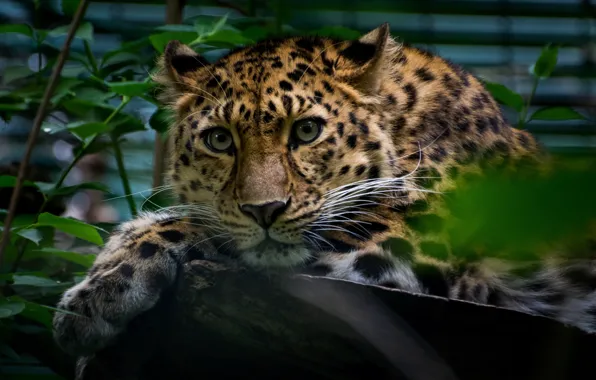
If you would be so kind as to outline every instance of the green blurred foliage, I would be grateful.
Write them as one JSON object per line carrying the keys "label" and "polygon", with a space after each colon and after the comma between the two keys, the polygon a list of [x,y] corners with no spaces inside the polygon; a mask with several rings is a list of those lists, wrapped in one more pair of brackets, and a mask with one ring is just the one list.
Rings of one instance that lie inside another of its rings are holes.
{"label": "green blurred foliage", "polygon": [[[511,170],[487,169],[485,175],[465,180],[460,180],[459,189],[452,194],[446,194],[447,205],[453,217],[448,220],[449,239],[455,247],[454,254],[466,255],[472,248],[477,248],[485,255],[505,256],[509,259],[536,259],[550,251],[544,251],[546,246],[560,244],[573,245],[582,243],[586,244],[590,226],[594,226],[596,211],[596,198],[593,193],[596,186],[596,156],[572,156],[558,155],[553,158],[552,169],[545,173],[540,173],[534,168],[523,169],[515,171]],[[574,256],[584,253],[574,249]]]}

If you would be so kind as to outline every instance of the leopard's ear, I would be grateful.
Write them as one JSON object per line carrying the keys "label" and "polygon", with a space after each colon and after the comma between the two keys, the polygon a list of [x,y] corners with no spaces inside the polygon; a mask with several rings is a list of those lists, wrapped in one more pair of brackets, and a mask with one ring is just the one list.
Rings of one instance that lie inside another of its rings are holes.
{"label": "leopard's ear", "polygon": [[367,33],[357,40],[351,42],[339,52],[339,56],[335,66],[335,73],[339,79],[347,82],[366,94],[373,94],[378,91],[381,84],[385,79],[391,68],[392,58],[397,52],[399,45],[390,37],[389,23],[384,23],[375,29]]}
{"label": "leopard's ear", "polygon": [[157,69],[153,76],[153,80],[162,87],[162,92],[158,98],[164,103],[171,103],[176,101],[176,99],[185,93],[196,92],[197,85],[197,79],[200,72],[207,68],[211,64],[204,58],[195,52],[192,48],[177,41],[172,41],[167,44],[164,52],[159,58],[157,64]]}

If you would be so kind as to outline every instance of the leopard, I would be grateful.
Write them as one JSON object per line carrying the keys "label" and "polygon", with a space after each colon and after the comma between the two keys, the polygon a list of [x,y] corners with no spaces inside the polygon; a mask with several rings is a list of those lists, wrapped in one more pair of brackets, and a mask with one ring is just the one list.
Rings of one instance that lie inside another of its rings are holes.
{"label": "leopard", "polygon": [[193,260],[216,260],[224,256],[254,271],[302,273],[414,293],[500,307],[552,319],[590,333],[596,332],[596,267],[590,258],[580,262],[545,258],[528,275],[517,274],[509,264],[489,258],[463,261],[446,239],[442,227],[450,215],[443,196],[459,186],[456,177],[481,175],[495,165],[539,167],[550,158],[534,135],[508,123],[500,106],[481,80],[461,66],[427,50],[401,42],[391,34],[387,22],[353,40],[321,36],[288,36],[266,39],[233,49],[213,62],[179,41],[170,41],[159,58],[152,77],[159,89],[159,103],[172,112],[169,136],[167,179],[176,198],[175,206],[141,214],[119,225],[112,233],[84,279],[63,293],[57,307],[70,312],[56,313],[53,322],[56,342],[65,351],[79,355],[89,355],[112,344],[134,318],[152,309],[177,280],[180,266]]}

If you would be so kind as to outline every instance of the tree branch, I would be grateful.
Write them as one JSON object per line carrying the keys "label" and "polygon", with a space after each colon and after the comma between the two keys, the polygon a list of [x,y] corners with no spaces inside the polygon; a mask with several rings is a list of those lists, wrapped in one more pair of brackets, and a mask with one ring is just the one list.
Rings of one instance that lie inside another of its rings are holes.
{"label": "tree branch", "polygon": [[16,215],[16,211],[26,172],[31,156],[33,150],[52,95],[57,85],[64,65],[69,53],[71,43],[87,9],[88,4],[88,0],[81,0],[78,8],[55,66],[51,77],[36,114],[28,140],[24,156],[20,164],[19,170],[9,206],[8,213],[4,222],[4,227],[0,241],[0,268],[2,265],[4,252],[10,240],[11,225]]}
{"label": "tree branch", "polygon": [[596,338],[548,319],[508,310],[434,297],[416,295],[390,289],[304,275],[294,276],[261,275],[223,264],[201,261],[195,261],[186,265],[178,287],[164,296],[156,308],[133,321],[117,342],[91,357],[79,358],[77,380],[140,380],[212,378],[354,379],[463,380],[495,380],[510,379],[553,380],[581,378],[581,372],[591,370],[593,353],[596,349]]}

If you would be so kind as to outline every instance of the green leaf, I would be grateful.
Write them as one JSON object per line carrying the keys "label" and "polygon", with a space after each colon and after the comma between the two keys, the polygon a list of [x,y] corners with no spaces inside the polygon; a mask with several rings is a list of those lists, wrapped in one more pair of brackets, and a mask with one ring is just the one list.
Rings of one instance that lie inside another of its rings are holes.
{"label": "green leaf", "polygon": [[[74,36],[90,42],[94,41],[93,40],[93,34],[94,32],[92,24],[88,22],[84,22],[80,24]],[[70,25],[63,25],[65,26],[58,27],[50,31],[49,31],[48,35],[54,37],[60,36],[67,35],[70,29]]]}
{"label": "green leaf", "polygon": [[215,33],[221,30],[224,26],[225,25],[228,18],[228,15],[226,14],[217,21],[214,25],[212,29],[212,33]]}
{"label": "green leaf", "polygon": [[84,99],[85,98],[80,98],[77,93],[77,98],[70,99],[62,102],[62,106],[68,111],[79,117],[84,118],[91,117],[93,113],[103,110],[108,114],[115,110],[115,108],[108,104],[102,102]]}
{"label": "green leaf", "polygon": [[14,229],[15,228],[23,227],[27,227],[35,223],[37,218],[37,215],[33,214],[23,214],[21,215],[17,215],[13,221],[12,225]]}
{"label": "green leaf", "polygon": [[73,90],[75,87],[83,83],[83,82],[75,78],[61,78],[55,89],[54,94],[51,99],[52,105],[57,106],[67,95],[75,96],[75,92]]}
{"label": "green leaf", "polygon": [[150,35],[149,39],[152,45],[159,53],[163,53],[168,42],[173,40],[177,40],[184,44],[189,44],[193,42],[197,37],[197,33],[194,31],[166,31],[166,32]]}
{"label": "green leaf", "polygon": [[0,33],[16,33],[24,35],[31,37],[33,37],[33,30],[30,25],[24,24],[3,24],[5,25],[0,25]]}
{"label": "green leaf", "polygon": [[586,117],[569,107],[559,106],[561,107],[545,107],[537,110],[530,116],[529,120],[544,120],[548,121],[567,120],[586,120]]}
{"label": "green leaf", "polygon": [[[103,106],[107,105],[104,102],[115,95],[105,91],[104,91],[94,87],[88,86],[77,88],[76,95],[77,99],[80,99],[92,102],[98,106]],[[98,78],[98,82],[102,85],[104,84],[102,80]]]}
{"label": "green leaf", "polygon": [[558,56],[558,47],[549,45],[546,45],[542,50],[541,54],[535,64],[533,65],[532,70],[533,75],[541,79],[549,78],[555,68],[557,64]]}
{"label": "green leaf", "polygon": [[75,123],[70,123],[66,126],[68,130],[78,137],[82,140],[86,139],[97,134],[108,132],[110,129],[109,125],[102,122],[87,122],[89,123],[81,122],[77,122]]}
{"label": "green leaf", "polygon": [[85,140],[92,136],[102,133],[108,132],[110,130],[110,126],[102,122],[87,122],[77,121],[79,122],[70,123],[66,125],[59,125],[51,123],[44,123],[42,126],[42,130],[47,133],[52,134],[58,133],[63,131],[68,130],[81,140]]}
{"label": "green leaf", "polygon": [[9,358],[9,359],[17,361],[21,359],[19,355],[9,346],[5,344],[0,344],[0,355],[2,355]]}
{"label": "green leaf", "polygon": [[61,6],[62,11],[65,16],[74,16],[75,13],[78,8],[80,1],[81,0],[61,0],[62,5]]}
{"label": "green leaf", "polygon": [[2,81],[4,85],[10,84],[11,82],[28,77],[34,74],[27,66],[20,65],[22,66],[18,66],[8,67],[3,70],[3,75]]}
{"label": "green leaf", "polygon": [[[23,99],[27,102],[34,100],[41,99],[44,91],[45,86],[47,85],[47,81],[43,77],[40,83],[34,82],[29,83],[16,89],[12,91],[12,95],[21,99]],[[9,101],[5,103],[10,103]]]}
{"label": "green leaf", "polygon": [[[102,67],[106,65],[120,62],[124,60],[139,60],[139,51],[150,45],[150,41],[147,37],[143,37],[143,38],[136,40],[123,43],[120,48],[107,52],[103,55],[101,64],[99,65]],[[115,59],[116,56],[119,59]]]}
{"label": "green leaf", "polygon": [[[489,254],[491,250],[511,249],[532,251],[544,245],[561,244],[567,239],[582,239],[582,235],[586,236],[591,222],[596,214],[596,202],[593,195],[596,182],[593,157],[581,158],[553,159],[556,163],[548,174],[540,174],[530,168],[506,173],[496,169],[487,169],[486,175],[460,184],[457,191],[452,193],[446,200],[452,217],[449,221],[450,241],[454,245],[465,250],[477,246],[492,248],[484,253]],[[580,254],[581,250],[573,250],[574,254]]]}
{"label": "green leaf", "polygon": [[52,328],[52,320],[53,320],[51,312],[43,305],[33,302],[25,301],[25,309],[21,312],[21,316],[33,321],[37,322],[41,324],[50,329]]}
{"label": "green leaf", "polygon": [[82,74],[86,74],[89,70],[85,65],[65,65],[61,74],[62,76],[66,78],[75,79],[82,75]]}
{"label": "green leaf", "polygon": [[511,90],[505,86],[501,84],[492,82],[485,82],[485,87],[499,103],[506,105],[513,108],[520,113],[524,106],[524,101],[521,95]]}
{"label": "green leaf", "polygon": [[153,87],[153,83],[149,82],[138,82],[126,81],[124,82],[116,82],[108,83],[108,86],[113,92],[123,96],[127,96],[131,97],[136,96],[140,96],[144,94]]}
{"label": "green leaf", "polygon": [[103,245],[103,240],[97,230],[97,228],[91,225],[75,219],[56,216],[49,213],[43,213],[39,215],[38,222],[32,227],[47,226],[52,227],[69,234],[97,245]]}
{"label": "green leaf", "polygon": [[[17,177],[8,175],[0,175],[0,188],[7,187],[14,187],[16,183]],[[23,180],[23,186],[30,187],[37,187],[37,184],[33,182],[25,180],[24,182]]]}
{"label": "green leaf", "polygon": [[0,111],[23,111],[28,109],[28,105],[27,103],[23,103],[7,104],[0,103]]}
{"label": "green leaf", "polygon": [[151,117],[149,123],[152,129],[160,133],[164,133],[168,130],[171,120],[172,115],[171,112],[165,109],[159,108]]}
{"label": "green leaf", "polygon": [[137,54],[132,53],[124,51],[117,51],[112,53],[112,54],[108,56],[104,55],[101,66],[103,67],[107,65],[113,65],[119,63],[125,62],[130,65],[135,64],[141,62],[141,57]]}
{"label": "green leaf", "polygon": [[79,146],[73,149],[73,154],[78,154],[80,150],[84,147],[85,151],[85,155],[93,154],[95,153],[102,152],[111,148],[112,144],[110,140],[106,139],[91,139],[87,140],[83,146]]}
{"label": "green leaf", "polygon": [[30,241],[31,241],[37,245],[42,241],[43,237],[43,236],[39,230],[35,229],[21,229],[14,232],[16,233],[16,234]]}
{"label": "green leaf", "polygon": [[27,286],[42,287],[52,287],[63,286],[65,285],[54,280],[48,278],[30,275],[13,275],[13,281],[14,281],[13,285]]}
{"label": "green leaf", "polygon": [[146,125],[137,118],[128,115],[120,114],[110,123],[111,130],[114,137],[118,138],[126,134],[146,130]]}
{"label": "green leaf", "polygon": [[50,247],[46,247],[39,250],[32,251],[31,254],[27,255],[27,258],[34,258],[52,256],[57,257],[70,262],[89,268],[93,265],[96,255],[61,250],[56,248]]}
{"label": "green leaf", "polygon": [[8,299],[0,299],[0,318],[6,318],[20,313],[25,309],[25,304],[22,302],[13,301]]}

